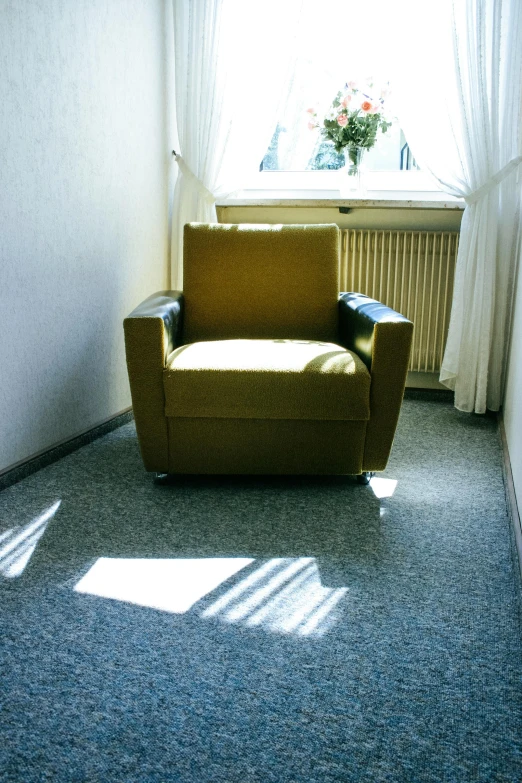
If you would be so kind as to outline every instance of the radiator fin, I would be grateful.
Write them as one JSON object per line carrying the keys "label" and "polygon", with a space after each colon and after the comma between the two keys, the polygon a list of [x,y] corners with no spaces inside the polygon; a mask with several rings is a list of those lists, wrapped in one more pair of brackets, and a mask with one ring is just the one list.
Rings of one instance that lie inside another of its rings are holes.
{"label": "radiator fin", "polygon": [[448,330],[459,236],[458,232],[379,231],[346,229],[341,232],[342,239],[341,254],[341,290],[363,293],[382,302],[406,316],[414,323],[413,342],[409,370],[415,372],[427,372],[434,373],[440,370]]}

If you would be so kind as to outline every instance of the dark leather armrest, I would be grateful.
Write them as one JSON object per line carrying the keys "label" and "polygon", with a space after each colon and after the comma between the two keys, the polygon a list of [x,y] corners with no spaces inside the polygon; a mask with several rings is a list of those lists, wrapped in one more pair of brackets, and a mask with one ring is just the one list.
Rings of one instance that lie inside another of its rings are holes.
{"label": "dark leather armrest", "polygon": [[150,296],[134,309],[124,321],[124,327],[126,335],[134,330],[144,330],[148,327],[141,322],[131,323],[134,319],[160,319],[163,325],[163,336],[165,351],[165,358],[181,340],[184,298],[182,292],[176,291],[160,291]]}
{"label": "dark leather armrest", "polygon": [[341,293],[339,304],[339,324],[340,340],[343,346],[357,353],[371,372],[373,358],[376,342],[376,325],[389,323],[410,325],[402,328],[400,332],[411,333],[414,325],[405,317],[378,301],[359,293]]}
{"label": "dark leather armrest", "polygon": [[128,372],[135,420],[142,455],[146,469],[151,471],[166,472],[168,463],[168,443],[163,382],[163,371],[168,355],[180,341],[182,335],[183,293],[175,291],[161,291],[147,298],[124,320],[125,346]]}
{"label": "dark leather armrest", "polygon": [[363,471],[384,470],[390,452],[402,401],[408,368],[413,330],[413,323],[397,312],[375,300],[359,293],[345,293],[340,295],[339,310],[339,341],[347,348],[357,353],[369,369],[371,376],[370,399],[370,419],[368,423],[363,464]]}

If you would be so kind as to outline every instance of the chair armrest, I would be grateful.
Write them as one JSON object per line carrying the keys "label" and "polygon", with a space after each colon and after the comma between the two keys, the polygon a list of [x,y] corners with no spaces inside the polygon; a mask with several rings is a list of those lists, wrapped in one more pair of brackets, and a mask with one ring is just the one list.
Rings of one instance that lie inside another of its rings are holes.
{"label": "chair armrest", "polygon": [[340,341],[347,348],[357,353],[369,369],[371,376],[370,401],[370,418],[367,427],[363,465],[363,471],[384,470],[392,445],[403,397],[409,361],[413,329],[413,323],[403,316],[375,300],[358,293],[345,293],[340,296],[339,309],[339,323]]}
{"label": "chair armrest", "polygon": [[162,372],[168,355],[180,341],[181,336],[183,309],[183,294],[176,291],[161,291],[150,296],[135,309],[124,321],[125,347],[128,372],[135,420],[141,452],[146,469],[150,471],[167,472],[168,460],[168,447],[167,422],[164,411],[165,403]]}

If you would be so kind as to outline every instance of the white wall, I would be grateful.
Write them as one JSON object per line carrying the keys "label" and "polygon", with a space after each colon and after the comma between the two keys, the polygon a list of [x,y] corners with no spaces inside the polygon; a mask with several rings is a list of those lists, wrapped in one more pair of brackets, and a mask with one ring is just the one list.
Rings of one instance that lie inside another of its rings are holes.
{"label": "white wall", "polygon": [[164,0],[0,0],[0,471],[60,441],[96,425],[131,405],[124,358],[122,319],[144,296],[167,286],[167,180],[169,164],[165,93],[167,52]]}
{"label": "white wall", "polygon": [[518,280],[516,285],[515,304],[507,380],[507,384],[503,412],[505,430],[519,512],[522,513],[522,269],[519,258]]}

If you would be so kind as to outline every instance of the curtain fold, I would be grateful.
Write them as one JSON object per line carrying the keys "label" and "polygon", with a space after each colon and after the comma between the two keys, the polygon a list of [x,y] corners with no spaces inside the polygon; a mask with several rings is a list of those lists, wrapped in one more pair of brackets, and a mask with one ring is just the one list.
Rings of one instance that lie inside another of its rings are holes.
{"label": "curtain fold", "polygon": [[241,189],[258,169],[275,129],[281,105],[291,89],[301,11],[302,0],[266,0],[262,3],[250,3],[243,0],[173,0],[174,42],[177,135],[180,147],[175,157],[178,173],[173,200],[171,278],[173,288],[182,289],[182,245],[184,224],[192,221],[217,222],[215,202]]}
{"label": "curtain fold", "polygon": [[[410,26],[422,32],[415,40],[403,42],[409,61],[396,65],[397,113],[413,154],[423,168],[431,172],[445,191],[467,200],[462,222],[449,332],[440,377],[440,381],[455,391],[455,406],[462,411],[484,413],[486,409],[499,410],[502,400],[513,282],[520,225],[520,207],[522,147],[522,3],[518,0],[442,0],[428,12],[413,5],[409,8]],[[411,61],[417,61],[418,68],[411,68]]]}

